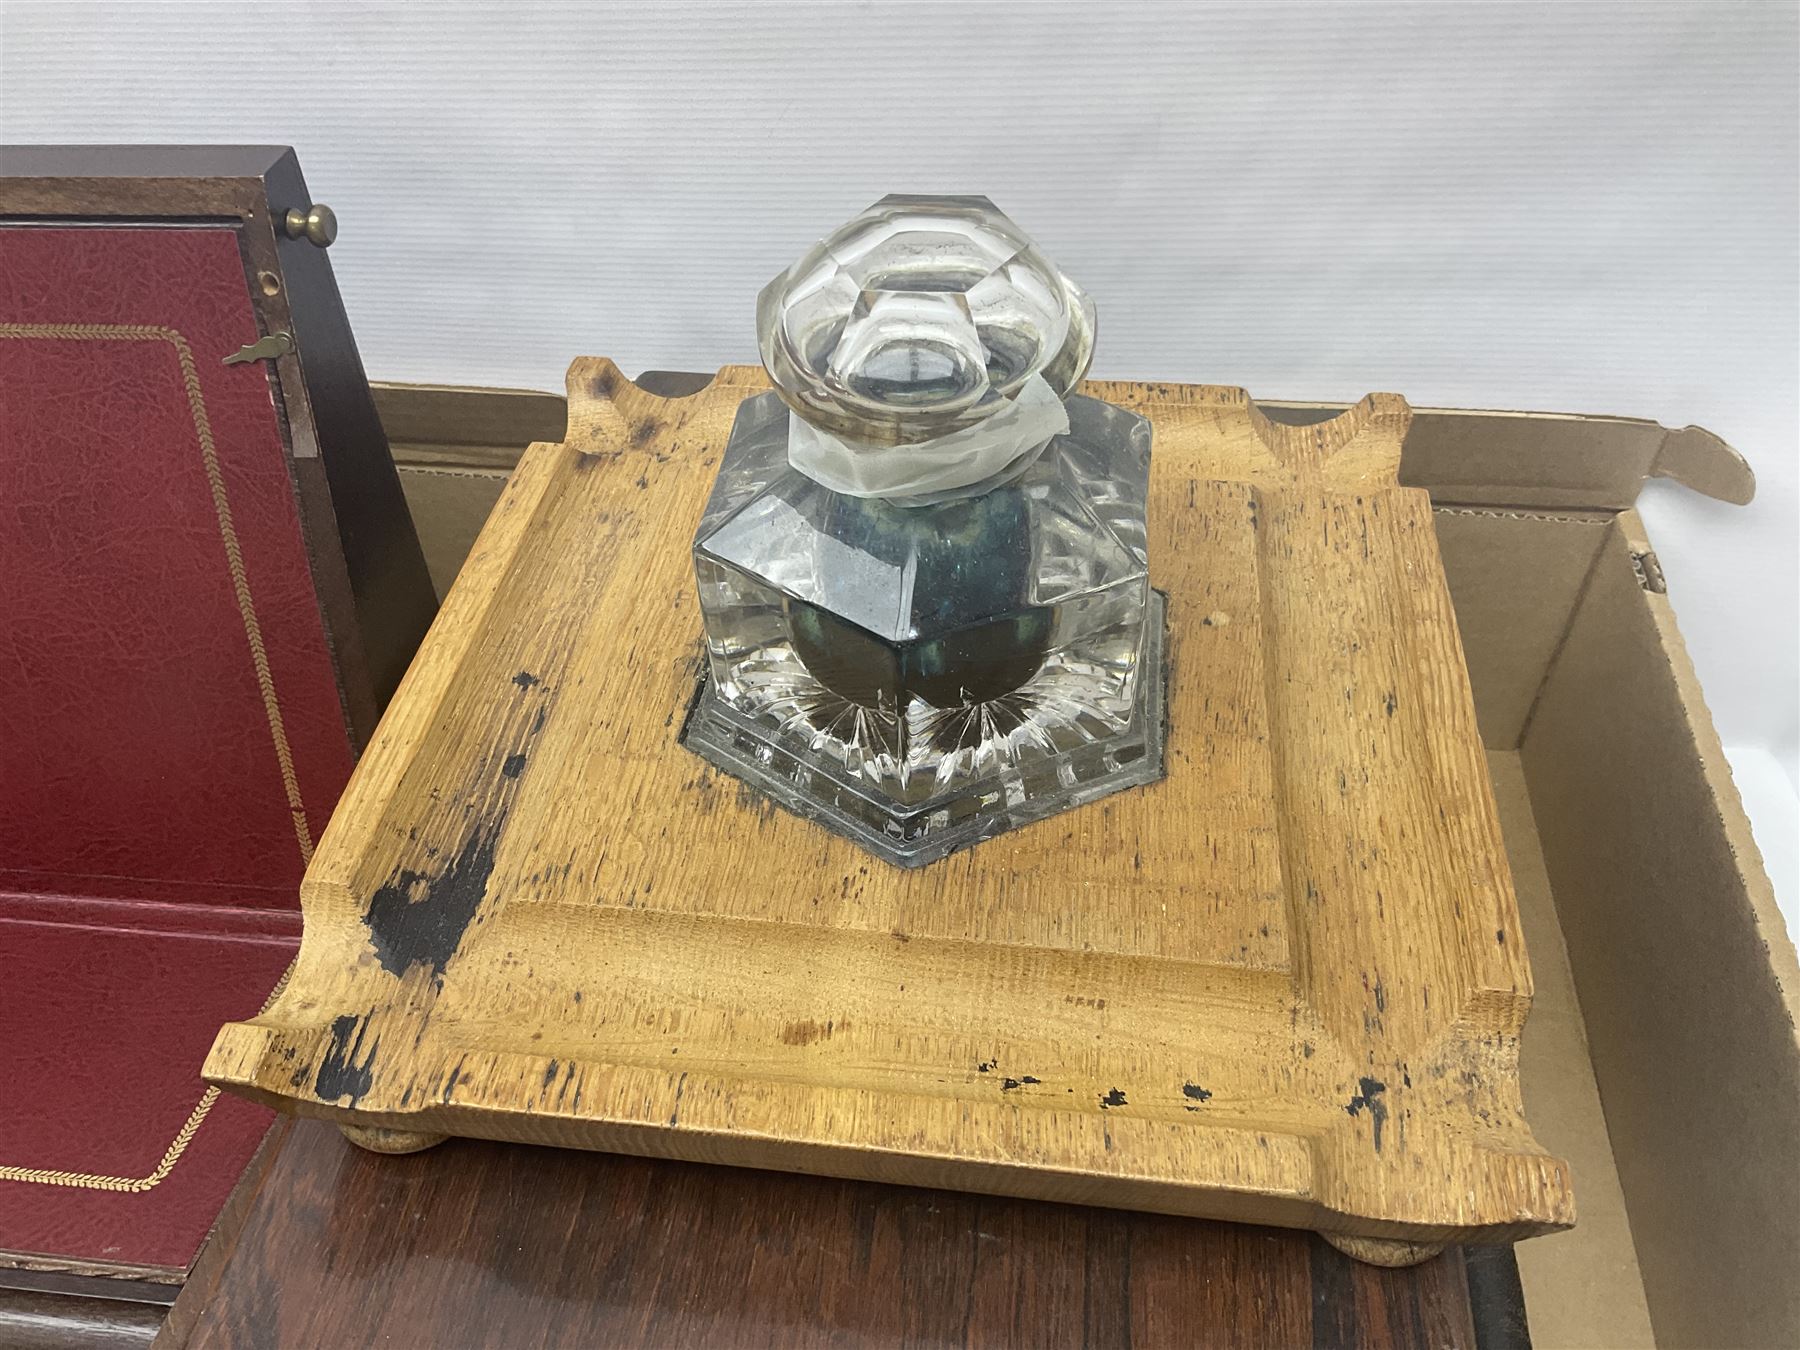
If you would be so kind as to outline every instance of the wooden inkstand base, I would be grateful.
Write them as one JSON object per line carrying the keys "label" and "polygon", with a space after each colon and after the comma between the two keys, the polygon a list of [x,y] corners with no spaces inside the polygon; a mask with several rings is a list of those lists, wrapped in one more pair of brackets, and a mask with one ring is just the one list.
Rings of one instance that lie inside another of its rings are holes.
{"label": "wooden inkstand base", "polygon": [[768,386],[760,370],[729,367],[697,394],[665,400],[633,385],[601,359],[572,367],[567,439],[531,447],[495,510],[343,799],[305,879],[305,942],[285,994],[258,1018],[224,1027],[205,1066],[208,1080],[281,1109],[336,1120],[361,1147],[400,1153],[462,1135],[891,1181],[1315,1229],[1357,1259],[1395,1266],[1425,1259],[1447,1242],[1500,1242],[1566,1227],[1575,1217],[1566,1166],[1538,1149],[1521,1115],[1516,1057],[1532,985],[1426,493],[1395,483],[1408,407],[1383,394],[1312,426],[1275,423],[1237,389],[1100,382],[1083,391],[1142,412],[1155,426],[1149,523],[1152,582],[1169,597],[1167,778],[1021,828],[915,871],[891,867],[725,777],[678,743],[703,663],[688,543],[741,399]]}

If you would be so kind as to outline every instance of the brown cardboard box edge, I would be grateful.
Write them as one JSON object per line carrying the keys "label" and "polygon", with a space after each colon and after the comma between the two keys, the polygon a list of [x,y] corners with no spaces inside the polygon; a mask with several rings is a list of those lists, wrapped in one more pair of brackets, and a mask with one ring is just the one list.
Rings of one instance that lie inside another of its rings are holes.
{"label": "brown cardboard box edge", "polygon": [[[1710,432],[1618,417],[1420,409],[1406,444],[1402,481],[1430,489],[1516,879],[1538,988],[1522,1057],[1526,1107],[1542,1145],[1572,1161],[1583,1219],[1574,1231],[1521,1244],[1518,1257],[1537,1346],[1800,1344],[1800,972],[1663,590],[1660,568],[1631,507],[1647,477],[1669,477],[1723,501],[1748,502],[1755,481],[1743,458]],[[555,394],[442,386],[376,385],[377,398],[439,593],[448,587],[524,445],[563,438],[564,400]],[[1276,419],[1313,420],[1335,404],[1264,403]]]}

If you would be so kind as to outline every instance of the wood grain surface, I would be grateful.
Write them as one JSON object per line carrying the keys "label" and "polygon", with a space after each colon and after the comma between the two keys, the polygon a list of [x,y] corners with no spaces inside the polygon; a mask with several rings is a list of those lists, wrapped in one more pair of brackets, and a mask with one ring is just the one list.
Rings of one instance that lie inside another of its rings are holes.
{"label": "wood grain surface", "polygon": [[1012,1346],[1023,1347],[1415,1347],[1517,1350],[1527,1344],[1509,1250],[1452,1251],[1410,1270],[1385,1270],[1351,1261],[1312,1235],[1197,1220],[634,1158],[455,1141],[427,1154],[389,1159],[354,1150],[325,1125],[301,1121],[278,1125],[264,1162],[245,1182],[250,1201],[205,1251],[157,1344],[161,1350],[232,1350],[316,1346],[425,1350],[636,1347]]}
{"label": "wood grain surface", "polygon": [[0,1345],[9,1350],[140,1350],[152,1344],[168,1310],[165,1304],[120,1301],[97,1296],[0,1288]]}
{"label": "wood grain surface", "polygon": [[1151,576],[1170,595],[1168,779],[1020,829],[917,872],[891,868],[719,774],[676,743],[701,664],[689,538],[740,400],[767,385],[759,370],[732,367],[688,398],[657,398],[597,359],[572,367],[566,441],[531,447],[496,508],[333,819],[303,888],[307,938],[285,996],[259,1018],[223,1029],[206,1068],[211,1080],[289,1111],[414,1132],[496,1137],[1298,1226],[1414,1247],[1357,1247],[1376,1259],[1415,1259],[1443,1239],[1505,1240],[1573,1222],[1567,1170],[1536,1147],[1521,1115],[1516,1068],[1530,975],[1426,493],[1395,486],[1407,405],[1380,394],[1317,426],[1274,424],[1239,390],[1177,385],[1089,385],[1152,420]]}

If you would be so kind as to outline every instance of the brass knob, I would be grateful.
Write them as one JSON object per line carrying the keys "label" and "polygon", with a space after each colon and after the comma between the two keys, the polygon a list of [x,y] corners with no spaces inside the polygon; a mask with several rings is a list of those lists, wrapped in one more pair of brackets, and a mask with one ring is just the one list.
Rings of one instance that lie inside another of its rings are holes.
{"label": "brass knob", "polygon": [[312,204],[304,212],[296,207],[288,210],[285,217],[285,231],[290,238],[305,238],[319,248],[328,248],[337,236],[337,222],[335,214],[330,207],[322,204]]}

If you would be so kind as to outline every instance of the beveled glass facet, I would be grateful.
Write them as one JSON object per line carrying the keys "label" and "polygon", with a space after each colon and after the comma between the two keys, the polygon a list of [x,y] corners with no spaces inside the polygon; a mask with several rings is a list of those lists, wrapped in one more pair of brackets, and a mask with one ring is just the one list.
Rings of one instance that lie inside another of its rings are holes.
{"label": "beveled glass facet", "polygon": [[768,285],[759,298],[757,315],[761,356],[781,397],[812,425],[872,445],[908,444],[941,436],[978,424],[1040,374],[1059,397],[1068,394],[1088,368],[1094,341],[1094,310],[1084,293],[1050,263],[1023,232],[984,196],[930,197],[891,194],[834,232]]}

